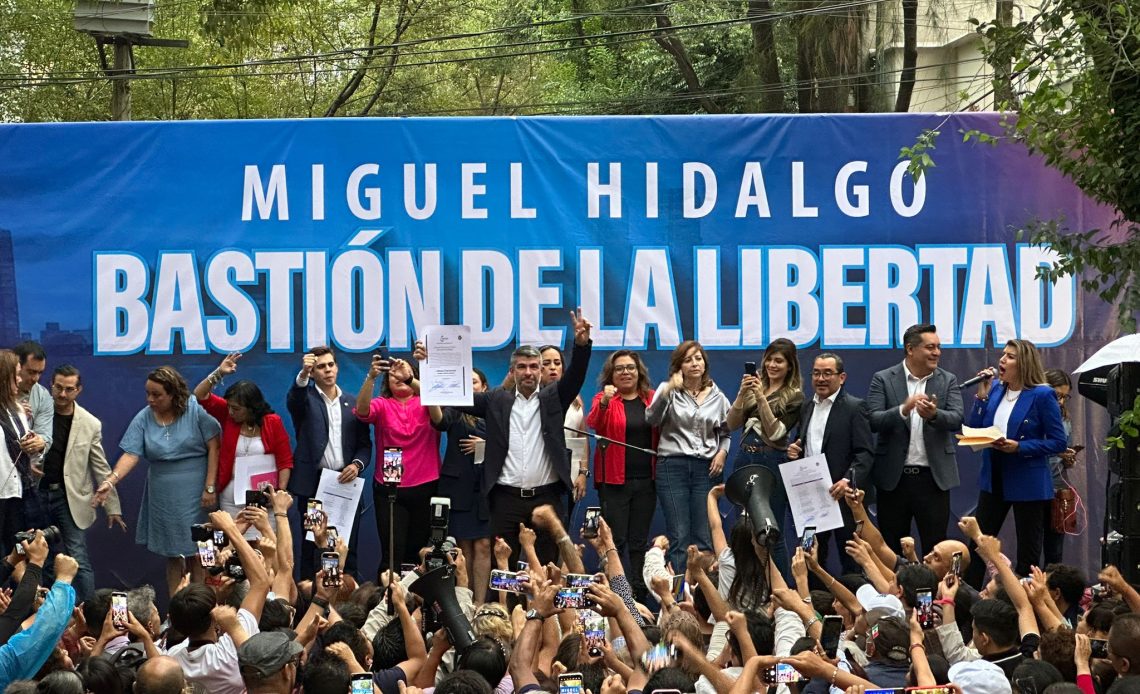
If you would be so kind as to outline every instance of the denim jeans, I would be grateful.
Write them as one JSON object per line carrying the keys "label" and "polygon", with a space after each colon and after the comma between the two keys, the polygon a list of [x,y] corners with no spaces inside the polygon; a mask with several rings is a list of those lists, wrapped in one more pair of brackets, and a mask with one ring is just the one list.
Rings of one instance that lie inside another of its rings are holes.
{"label": "denim jeans", "polygon": [[707,512],[707,495],[710,489],[723,480],[723,474],[709,477],[710,460],[680,456],[659,458],[657,469],[657,491],[666,524],[666,534],[670,543],[668,558],[675,573],[683,573],[687,564],[687,546],[694,544],[703,551],[712,549]]}
{"label": "denim jeans", "polygon": [[39,491],[41,502],[51,519],[51,523],[59,528],[62,538],[61,546],[56,548],[75,559],[79,566],[79,571],[73,583],[76,593],[77,604],[91,596],[95,589],[93,572],[85,540],[85,530],[79,528],[75,523],[68,502],[66,489],[50,490],[44,484]]}
{"label": "denim jeans", "polygon": [[773,473],[774,480],[768,501],[773,514],[780,527],[779,538],[772,549],[772,558],[785,581],[792,585],[787,537],[793,537],[792,545],[795,545],[796,530],[788,520],[789,505],[779,466],[787,460],[786,452],[769,447],[754,433],[750,431],[742,439],[733,466],[733,471],[748,465],[759,465]]}

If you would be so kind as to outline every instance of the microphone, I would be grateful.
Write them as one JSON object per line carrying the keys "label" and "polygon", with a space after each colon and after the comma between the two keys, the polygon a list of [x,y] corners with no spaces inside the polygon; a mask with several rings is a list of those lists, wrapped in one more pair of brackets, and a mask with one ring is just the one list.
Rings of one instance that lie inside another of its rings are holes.
{"label": "microphone", "polygon": [[987,381],[993,378],[997,372],[994,367],[987,367],[983,373],[967,380],[961,383],[959,386],[962,390],[978,383],[984,380]]}

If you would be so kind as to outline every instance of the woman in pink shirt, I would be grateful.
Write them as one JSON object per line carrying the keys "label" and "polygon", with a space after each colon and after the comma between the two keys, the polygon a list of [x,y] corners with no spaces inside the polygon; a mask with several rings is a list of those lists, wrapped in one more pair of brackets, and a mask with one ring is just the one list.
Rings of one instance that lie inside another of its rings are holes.
{"label": "woman in pink shirt", "polygon": [[[384,485],[385,450],[397,449],[401,451],[403,474],[396,490],[394,554],[397,562],[419,564],[419,549],[428,545],[430,526],[430,500],[437,492],[440,467],[440,433],[432,427],[427,408],[420,403],[418,373],[409,362],[399,359],[384,360],[376,354],[357,397],[355,413],[359,420],[373,425],[375,445],[375,468],[373,491],[377,529],[382,543],[386,543],[389,537],[388,488]],[[380,397],[373,397],[374,382],[381,377]],[[388,548],[381,555],[380,570],[387,568]]]}

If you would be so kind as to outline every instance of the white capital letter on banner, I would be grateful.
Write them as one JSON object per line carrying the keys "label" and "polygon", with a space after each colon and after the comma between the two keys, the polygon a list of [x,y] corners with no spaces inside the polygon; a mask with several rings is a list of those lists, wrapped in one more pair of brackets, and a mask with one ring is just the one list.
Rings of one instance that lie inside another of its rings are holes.
{"label": "white capital letter on banner", "polygon": [[867,185],[854,185],[851,189],[854,195],[856,202],[852,204],[847,194],[848,181],[853,173],[865,173],[867,169],[867,161],[853,161],[847,163],[841,168],[836,177],[834,190],[836,203],[842,213],[851,217],[864,217],[869,215],[869,189]]}
{"label": "white capital letter on banner", "polygon": [[565,338],[566,328],[541,329],[542,311],[544,307],[562,307],[561,285],[551,285],[542,283],[542,276],[545,269],[563,270],[561,249],[536,249],[534,250],[520,250],[518,256],[519,292],[518,341],[522,344],[548,344],[563,345]]}
{"label": "white capital letter on banner", "polygon": [[992,326],[994,346],[1002,345],[1009,340],[1017,337],[1012,282],[1005,246],[974,246],[971,250],[967,274],[962,318],[961,339],[962,346],[982,347],[985,342],[985,327],[988,323]]}
{"label": "white capital letter on banner", "polygon": [[865,306],[866,301],[864,284],[848,283],[848,268],[866,271],[864,247],[826,247],[822,250],[823,286],[821,298],[824,313],[822,343],[822,348],[854,346],[863,346],[866,342],[866,327],[849,325],[847,321],[847,307],[852,306]]}
{"label": "white capital letter on banner", "polygon": [[902,189],[904,180],[913,180],[907,169],[910,163],[904,161],[896,165],[892,173],[890,184],[890,194],[892,205],[896,213],[907,218],[917,215],[922,209],[925,203],[926,181],[926,175],[921,176],[913,185],[913,198],[909,206],[904,202]]}
{"label": "white capital letter on banner", "polygon": [[1058,257],[1057,253],[1048,248],[1018,244],[1017,249],[1018,277],[1018,292],[1020,312],[1020,337],[1032,341],[1039,347],[1047,347],[1063,343],[1071,334],[1075,325],[1075,307],[1076,285],[1072,275],[1063,276],[1054,283],[1036,278],[1036,269],[1041,266],[1051,267]]}
{"label": "white capital letter on banner", "polygon": [[461,307],[462,323],[471,327],[473,347],[499,349],[509,343],[514,333],[514,272],[510,259],[501,252],[492,250],[464,250],[462,254],[462,280]]}
{"label": "white capital letter on banner", "polygon": [[203,310],[194,255],[190,253],[161,253],[155,273],[154,314],[148,351],[152,353],[168,354],[172,352],[176,332],[181,333],[184,353],[207,353]]}
{"label": "white capital letter on banner", "polygon": [[618,218],[622,217],[621,208],[621,164],[617,162],[609,163],[609,182],[604,184],[599,182],[599,163],[590,161],[587,166],[587,192],[588,218],[598,218],[600,214],[600,199],[603,195],[609,198],[609,218]]}
{"label": "white capital letter on banner", "polygon": [[333,261],[331,269],[331,322],[333,342],[346,351],[364,351],[379,343],[383,337],[384,317],[385,313],[384,270],[380,257],[373,251],[366,249],[352,249],[339,254]]}
{"label": "white capital letter on banner", "polygon": [[149,279],[148,267],[139,256],[129,253],[97,253],[95,257],[95,325],[96,354],[128,354],[140,350],[145,344],[150,324],[150,310],[145,300]]}
{"label": "white capital letter on banner", "polygon": [[927,286],[929,290],[930,315],[927,321],[938,326],[938,332],[944,346],[959,346],[959,340],[957,306],[957,269],[967,265],[967,248],[960,246],[930,246],[916,246],[920,266],[930,268],[930,280]]}
{"label": "white capital letter on banner", "polygon": [[779,337],[786,337],[800,347],[808,345],[815,341],[819,333],[820,303],[815,293],[818,284],[819,270],[815,255],[805,248],[797,247],[770,248],[768,252],[769,341]]}
{"label": "white capital letter on banner", "polygon": [[721,294],[720,257],[719,248],[696,248],[694,258],[695,288],[696,338],[704,347],[736,347],[740,345],[740,328],[725,328],[720,326],[721,310]]}
{"label": "white capital letter on banner", "polygon": [[267,328],[266,344],[268,352],[293,352],[293,333],[292,329],[293,317],[292,305],[293,287],[293,274],[304,268],[304,257],[301,252],[285,251],[257,252],[254,257],[255,268],[266,273],[266,316],[265,320]]}
{"label": "white capital letter on banner", "polygon": [[901,334],[906,328],[919,322],[920,307],[915,295],[918,290],[920,277],[917,258],[909,248],[883,246],[869,248],[866,277],[868,288],[867,305],[869,345],[876,347],[902,347]]}
{"label": "white capital letter on banner", "polygon": [[272,166],[268,188],[263,188],[259,169],[257,165],[245,165],[244,174],[242,221],[252,221],[252,205],[256,202],[259,219],[268,220],[276,203],[278,221],[285,221],[289,219],[285,164],[277,164]]}
{"label": "white capital letter on banner", "polygon": [[740,218],[746,217],[750,206],[755,206],[759,217],[768,219],[771,215],[762,172],[761,163],[752,161],[745,164],[735,213],[735,217]]}
{"label": "white capital letter on banner", "polygon": [[486,191],[486,186],[480,183],[476,183],[475,178],[477,174],[481,175],[486,173],[486,163],[466,163],[461,164],[461,185],[462,219],[486,219],[488,215],[486,208],[475,207],[475,197],[484,195]]}
{"label": "white capital letter on banner", "polygon": [[387,265],[389,285],[389,312],[388,343],[392,349],[410,349],[414,343],[409,337],[409,312],[414,335],[420,336],[425,328],[443,324],[442,293],[442,256],[439,250],[425,250],[420,253],[419,274],[411,251],[393,250],[387,254]]}
{"label": "white capital letter on banner", "polygon": [[595,325],[590,332],[594,347],[622,347],[625,331],[621,328],[605,328],[604,274],[602,270],[602,250],[594,248],[579,249],[578,258],[578,296],[583,315]]}
{"label": "white capital letter on banner", "polygon": [[252,347],[257,336],[258,320],[257,308],[252,299],[238,285],[256,284],[256,272],[251,258],[245,253],[227,249],[216,254],[208,261],[206,271],[206,284],[207,292],[220,309],[226,312],[228,316],[207,318],[207,333],[212,348],[221,352],[246,351]]}
{"label": "white capital letter on banner", "polygon": [[[373,220],[380,219],[382,214],[381,199],[381,191],[379,187],[365,188],[361,190],[362,179],[366,176],[379,174],[379,165],[371,163],[360,165],[353,170],[348,179],[346,187],[346,199],[349,209],[356,218],[363,220]],[[369,205],[362,204],[360,195],[362,191]]]}
{"label": "white capital letter on banner", "polygon": [[798,217],[811,218],[818,217],[818,207],[806,205],[805,198],[804,165],[802,161],[792,161],[792,209],[793,217]]}
{"label": "white capital letter on banner", "polygon": [[626,332],[624,346],[635,349],[647,347],[648,325],[656,326],[657,346],[663,348],[672,348],[681,343],[677,304],[667,249],[637,249],[634,257],[626,321]]}
{"label": "white capital letter on banner", "polygon": [[517,218],[532,219],[537,217],[536,208],[524,207],[523,184],[523,164],[518,162],[512,162],[510,166],[510,184],[511,194],[510,198],[511,210],[511,218]]}
{"label": "white capital letter on banner", "polygon": [[[683,167],[683,217],[688,218],[699,218],[705,216],[714,209],[717,197],[717,180],[714,171],[706,164],[699,162],[684,162]],[[696,203],[697,188],[696,178],[699,174],[704,184],[704,194],[700,205]]]}
{"label": "white capital letter on banner", "polygon": [[416,165],[408,162],[404,167],[404,198],[405,210],[409,217],[416,220],[428,219],[433,215],[437,204],[437,165],[433,163],[424,163],[424,203],[421,208],[417,203]]}
{"label": "white capital letter on banner", "polygon": [[740,312],[742,339],[742,348],[759,348],[765,346],[764,333],[764,317],[766,309],[763,284],[763,250],[759,248],[741,248],[739,252]]}

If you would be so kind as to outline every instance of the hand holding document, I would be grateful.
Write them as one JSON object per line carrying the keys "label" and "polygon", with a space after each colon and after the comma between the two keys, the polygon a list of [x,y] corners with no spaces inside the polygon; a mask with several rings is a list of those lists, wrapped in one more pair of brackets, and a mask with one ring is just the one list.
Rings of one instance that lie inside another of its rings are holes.
{"label": "hand holding document", "polygon": [[969,446],[974,452],[992,447],[994,442],[1005,437],[997,427],[992,426],[985,428],[977,428],[962,426],[962,434],[955,434],[960,446]]}
{"label": "hand holding document", "polygon": [[833,483],[825,455],[817,455],[780,464],[780,472],[787,495],[796,528],[801,529],[808,526],[815,526],[818,533],[843,527],[844,523],[839,504],[830,494],[830,489]]}
{"label": "hand holding document", "polygon": [[421,364],[421,384],[420,397],[422,405],[451,406],[469,406],[473,404],[472,375],[472,356],[470,327],[461,325],[457,326],[436,326],[427,328],[424,333],[424,345],[427,351],[427,360]]}

